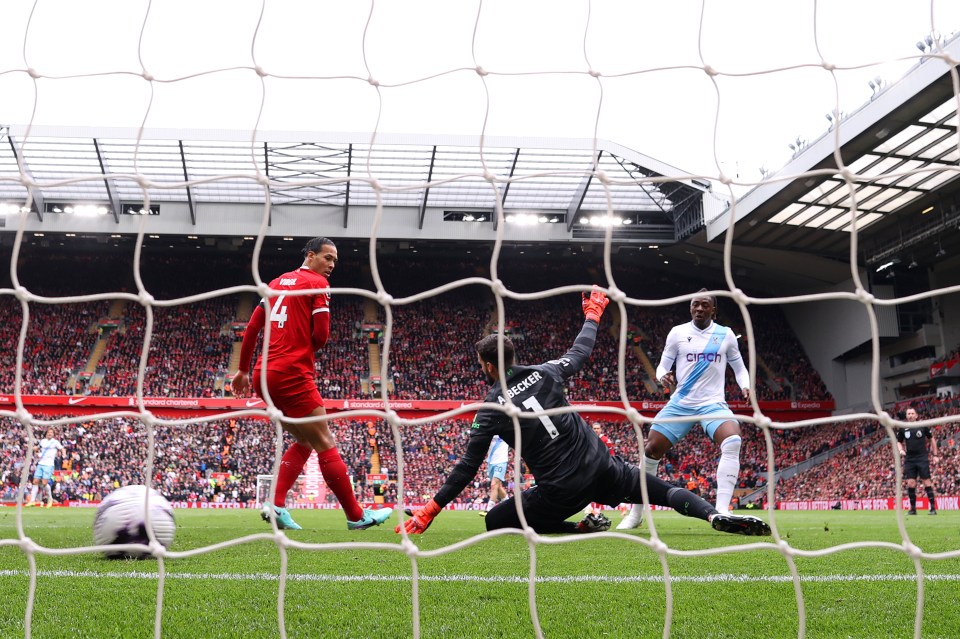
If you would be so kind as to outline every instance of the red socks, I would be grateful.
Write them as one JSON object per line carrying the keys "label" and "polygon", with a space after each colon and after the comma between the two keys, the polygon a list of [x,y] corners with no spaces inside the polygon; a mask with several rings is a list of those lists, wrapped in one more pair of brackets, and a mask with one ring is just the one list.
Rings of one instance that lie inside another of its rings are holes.
{"label": "red socks", "polygon": [[313,450],[310,446],[294,442],[287,450],[282,457],[275,486],[274,503],[277,507],[284,508],[287,494],[302,471]]}
{"label": "red socks", "polygon": [[357,501],[351,485],[347,469],[336,447],[318,453],[318,459],[321,472],[326,483],[338,499],[349,521],[360,521],[363,517],[363,510]]}

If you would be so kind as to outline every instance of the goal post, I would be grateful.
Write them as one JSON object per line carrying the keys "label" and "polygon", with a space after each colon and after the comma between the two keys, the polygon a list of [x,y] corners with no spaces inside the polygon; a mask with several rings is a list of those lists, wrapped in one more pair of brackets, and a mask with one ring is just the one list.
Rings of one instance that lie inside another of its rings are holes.
{"label": "goal post", "polygon": [[[339,508],[339,506],[333,494],[322,480],[318,482],[316,477],[301,474],[295,481],[286,498],[286,508],[293,509]],[[274,475],[261,474],[256,476],[256,506],[260,508],[272,501]],[[352,486],[354,484],[352,475],[349,477]]]}

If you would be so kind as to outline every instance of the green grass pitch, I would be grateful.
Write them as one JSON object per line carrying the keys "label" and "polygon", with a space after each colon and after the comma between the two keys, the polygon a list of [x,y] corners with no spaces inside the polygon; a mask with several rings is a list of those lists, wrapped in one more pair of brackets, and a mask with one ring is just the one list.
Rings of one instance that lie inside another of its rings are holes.
{"label": "green grass pitch", "polygon": [[[497,536],[450,550],[485,529],[476,512],[444,512],[425,535],[414,539],[429,556],[418,558],[421,637],[450,639],[462,637],[502,638],[536,636],[529,605],[529,576],[534,559],[536,611],[545,637],[662,637],[667,616],[672,612],[672,638],[794,638],[801,630],[797,599],[788,561],[769,538],[746,538],[714,532],[706,523],[667,512],[656,513],[654,522],[661,540],[675,553],[665,556],[674,606],[669,610],[661,554],[639,541],[651,539],[647,524],[623,537],[553,536],[533,550],[522,535]],[[803,553],[842,546],[819,557],[794,556],[805,612],[805,637],[913,637],[918,588],[914,559],[905,552],[895,512],[776,512],[776,521],[784,541]],[[283,610],[287,637],[388,638],[414,635],[412,563],[393,530],[396,514],[384,527],[348,533],[340,511],[299,511],[294,514],[305,530],[289,532],[289,539],[318,547],[287,549],[288,573]],[[278,607],[282,551],[271,537],[166,560],[161,623],[164,638],[280,638]],[[30,637],[154,637],[159,565],[157,561],[109,561],[96,554],[37,554],[36,591]],[[922,637],[960,637],[960,513],[942,511],[936,518],[924,514],[904,519],[911,544],[937,557],[917,559],[925,574]],[[0,508],[0,587],[4,594],[0,638],[24,637],[30,578],[29,559],[17,543],[16,509]],[[186,552],[269,531],[256,510],[179,511],[173,551]],[[68,549],[92,544],[92,509],[23,510],[25,536],[48,549]],[[867,541],[892,544],[881,548],[846,548],[841,545]],[[731,552],[715,551],[756,542],[762,546]],[[327,546],[342,542],[364,542],[364,547]],[[712,550],[710,555],[690,556],[696,550]]]}

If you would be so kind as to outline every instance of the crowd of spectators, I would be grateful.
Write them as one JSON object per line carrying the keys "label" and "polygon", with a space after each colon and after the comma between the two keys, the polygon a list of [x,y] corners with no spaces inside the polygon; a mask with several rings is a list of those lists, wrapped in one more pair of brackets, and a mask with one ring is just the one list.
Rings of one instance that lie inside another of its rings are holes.
{"label": "crowd of spectators", "polygon": [[[157,424],[154,428],[154,454],[152,483],[164,496],[173,501],[252,503],[257,499],[257,476],[272,474],[276,448],[276,429],[269,421],[246,418],[195,423]],[[53,494],[56,501],[96,502],[119,486],[145,483],[148,446],[147,429],[140,420],[126,417],[97,419],[75,418],[74,422],[54,427],[55,433],[65,448],[57,459]],[[0,417],[3,442],[0,451],[0,501],[14,501],[26,458],[31,471],[36,455],[25,456],[27,431],[19,421]],[[366,438],[366,423],[352,420],[331,420],[331,429],[337,439],[339,449],[356,481],[360,494],[372,500],[372,488],[366,485],[366,474],[370,471],[371,449]],[[285,434],[284,447],[292,443]]]}
{"label": "crowd of spectators", "polygon": [[[239,302],[236,296],[213,298],[176,307],[161,306],[153,309],[152,327],[143,390],[145,396],[211,397],[217,395],[217,383],[226,373],[235,338],[229,326],[234,319]],[[120,326],[106,338],[106,348],[98,363],[102,378],[99,389],[91,389],[91,394],[118,396],[136,395],[138,370],[146,338],[146,311],[140,304],[128,305]]]}
{"label": "crowd of spectators", "polygon": [[[479,399],[486,385],[477,373],[472,344],[497,324],[495,299],[489,286],[471,283],[417,302],[393,306],[388,367],[379,373],[397,399]],[[117,328],[103,328],[106,348],[97,365],[96,381],[75,376],[91,361],[99,321],[108,314],[109,299],[65,304],[32,304],[25,350],[22,391],[27,394],[83,394],[122,396],[134,394],[146,328],[146,309],[139,301],[127,301]],[[211,396],[221,395],[238,334],[228,328],[238,321],[241,295],[253,296],[251,291],[152,307],[153,323],[143,391],[146,396]],[[319,382],[324,396],[349,398],[377,392],[371,383],[367,342],[358,325],[365,314],[366,298],[334,295],[331,340],[318,357]],[[767,385],[760,374],[757,389],[760,399],[829,399],[829,394],[778,310],[757,305],[754,319],[760,357],[782,383]],[[579,327],[576,292],[537,299],[504,298],[505,316],[516,335],[519,361],[536,361],[559,355],[569,346]],[[635,401],[667,399],[649,376],[645,362],[655,367],[667,332],[673,325],[689,321],[688,303],[628,306],[624,373],[628,399]],[[223,268],[203,268],[204,277],[197,278],[199,266],[194,258],[144,255],[139,266],[143,287],[154,299],[174,302],[232,285],[253,283],[249,264],[240,256],[223,256]],[[63,256],[54,256],[23,271],[23,284],[38,295],[52,296],[139,291],[130,266],[109,268],[109,257],[78,256],[69,265]],[[381,284],[396,299],[483,273],[474,263],[451,260],[441,263],[384,256],[380,265]],[[600,333],[594,355],[570,388],[585,400],[621,400],[618,378],[619,333],[610,322]],[[521,294],[549,290],[559,284],[586,284],[604,279],[600,274],[584,272],[562,261],[536,266],[505,261],[499,274],[505,286]],[[22,321],[19,301],[9,295],[0,299],[0,336],[6,346],[0,349],[0,392],[13,392],[17,336]],[[648,300],[678,295],[677,283],[622,267],[614,273],[627,293]],[[369,270],[358,267],[337,269],[333,285],[372,288]],[[720,297],[721,320],[742,334],[739,308]],[[263,260],[259,274],[266,281],[291,265],[275,257]],[[379,321],[385,322],[385,310],[378,304]],[[76,276],[84,272],[97,275],[88,279]]]}
{"label": "crowd of spectators", "polygon": [[[896,443],[891,441],[887,431],[872,424],[855,446],[835,455],[825,462],[782,482],[777,488],[778,499],[789,501],[816,499],[835,501],[893,497],[896,486],[895,455],[899,455]],[[939,458],[931,459],[931,476],[936,494],[956,496],[960,493],[960,441],[960,422],[952,421],[932,426],[932,434],[937,439],[940,452]],[[935,419],[939,417],[954,416],[960,413],[960,398],[928,398],[914,403],[922,419]]]}
{"label": "crowd of spectators", "polygon": [[[268,422],[256,419],[226,419],[196,424],[183,423],[155,425],[155,453],[153,483],[171,500],[250,503],[256,500],[256,476],[272,474],[276,448],[276,428]],[[776,472],[834,450],[841,451],[777,485],[777,500],[890,498],[895,490],[892,450],[885,430],[872,421],[855,420],[800,427],[772,428],[768,430]],[[65,449],[59,463],[54,497],[59,501],[97,501],[114,488],[130,483],[144,483],[148,436],[141,421],[129,417],[81,420],[56,429]],[[404,502],[421,503],[439,488],[464,450],[470,434],[470,420],[452,419],[400,426],[404,468]],[[334,419],[329,422],[361,500],[369,502],[381,493],[388,502],[397,498],[398,461],[392,431],[384,421]],[[660,464],[659,475],[674,484],[691,488],[709,500],[715,499],[715,468],[719,450],[710,440],[696,432],[671,449]],[[765,487],[768,475],[767,435],[759,428],[744,422],[739,492]],[[24,462],[25,430],[19,422],[5,417],[0,423],[3,433],[0,466],[3,481],[2,500],[13,500]],[[960,455],[956,455],[960,433],[956,422],[934,427],[943,454],[934,465],[937,494],[960,494]],[[639,442],[635,428],[628,422],[603,422],[603,432],[613,441],[615,453],[637,465],[641,461]],[[490,488],[482,471],[457,500],[462,504],[480,503]],[[374,471],[388,476],[383,491],[375,491],[365,476]],[[955,402],[931,402],[943,414],[956,414]],[[648,425],[643,424],[640,431],[646,436]]]}
{"label": "crowd of spectators", "polygon": [[465,399],[481,399],[485,394],[486,382],[482,379],[473,345],[481,337],[490,317],[490,304],[486,298],[458,291],[438,296],[425,301],[397,307],[394,311],[389,356],[388,373],[393,382],[393,398],[408,400]]}
{"label": "crowd of spectators", "polygon": [[330,338],[326,346],[316,354],[317,382],[321,395],[326,398],[354,398],[363,396],[361,380],[369,374],[369,361],[368,352],[362,345],[364,337],[360,328],[363,314],[364,298],[345,295],[337,295],[331,301],[331,313]]}
{"label": "crowd of spectators", "polygon": [[[107,302],[80,302],[54,305],[37,303],[29,304],[27,330],[24,342],[21,389],[24,394],[69,394],[77,388],[67,386],[76,371],[86,366],[93,347],[97,340],[96,322],[107,312]],[[15,384],[17,350],[24,317],[21,305],[12,296],[0,298],[0,358],[0,393],[13,393]]]}
{"label": "crowd of spectators", "polygon": [[[822,453],[850,442],[858,440],[873,430],[870,425],[858,422],[832,422],[814,426],[786,427],[782,424],[768,429],[774,455],[773,467],[776,472],[804,462]],[[666,453],[658,469],[660,477],[677,485],[693,489],[707,499],[714,499],[716,490],[715,473],[720,452],[718,447],[696,426],[690,437],[681,440]],[[766,436],[763,431],[745,420],[741,425],[742,437],[740,478],[737,487],[739,493],[766,486],[769,464]],[[615,452],[634,464],[641,464],[639,440],[633,425],[628,422],[603,424],[603,432],[613,441]],[[649,433],[648,423],[639,427],[645,438]]]}
{"label": "crowd of spectators", "polygon": [[[21,391],[28,394],[92,394],[122,396],[134,394],[146,328],[146,310],[138,301],[127,301],[119,326],[98,333],[98,322],[109,314],[110,300],[87,300],[68,303],[30,303]],[[497,307],[490,285],[475,281],[416,302],[392,305],[389,360],[381,375],[391,382],[391,398],[406,400],[480,400],[489,386],[478,370],[473,344],[487,331],[496,329]],[[271,473],[276,447],[274,426],[258,420],[215,421],[192,426],[156,426],[156,483],[170,499],[249,501],[255,497],[256,476]],[[253,291],[152,307],[153,323],[143,391],[146,396],[213,396],[227,391],[221,388],[239,335],[234,330],[242,295],[253,296]],[[892,495],[890,447],[881,443],[887,432],[870,423],[839,422],[817,426],[770,430],[777,470],[854,441],[857,445],[777,486],[778,499]],[[93,419],[61,427],[67,453],[55,494],[58,499],[94,500],[123,483],[142,483],[146,449],[145,429],[137,419]],[[653,303],[626,306],[625,384],[630,401],[668,399],[650,380],[643,359],[655,367],[666,335],[672,326],[689,320],[688,303],[660,304],[656,301],[696,291],[700,282],[679,290],[677,282],[616,265],[613,274],[618,287],[632,297]],[[779,309],[758,304],[750,309],[759,357],[757,393],[761,399],[829,399],[827,391]],[[362,383],[370,373],[367,334],[360,328],[372,302],[381,323],[387,322],[384,307],[361,296],[333,295],[331,341],[317,355],[318,384],[323,397],[352,399],[375,391]],[[580,325],[578,293],[563,293],[536,299],[504,297],[505,324],[517,347],[517,361],[531,364],[560,356],[572,343]],[[21,269],[22,284],[33,293],[50,297],[139,290],[128,263],[122,269],[97,256],[50,256]],[[450,420],[404,428],[405,499],[418,500],[433,493],[450,471],[469,434],[469,421]],[[140,263],[141,283],[155,300],[175,300],[239,284],[254,284],[248,256],[223,256],[219,268],[202,268],[186,257],[148,254]],[[376,462],[391,478],[384,487],[386,500],[396,496],[397,459],[391,431],[384,423],[336,420],[330,422],[362,499],[372,501],[374,490],[364,479]],[[395,301],[468,277],[489,277],[470,260],[437,262],[385,256],[378,265],[382,286]],[[619,332],[612,321],[601,329],[594,354],[567,389],[576,401],[619,401]],[[674,447],[660,466],[661,476],[713,498],[717,449],[707,438],[690,437]],[[511,292],[526,294],[566,284],[586,285],[604,281],[606,276],[559,261],[536,266],[504,260],[497,277]],[[23,310],[16,297],[0,296],[0,392],[12,393]],[[740,489],[763,487],[768,465],[766,434],[744,423]],[[1,459],[5,497],[17,483],[24,461],[22,425],[6,418]],[[619,453],[636,464],[640,461],[637,437],[630,423],[608,423],[607,431]],[[361,263],[336,270],[331,285],[375,290],[369,269]],[[960,492],[956,455],[945,456],[935,473],[939,493]],[[98,384],[78,385],[75,373],[86,366],[100,336],[107,342],[97,368],[102,377]],[[721,297],[719,320],[742,335],[741,352],[749,354],[740,308]],[[289,258],[263,258],[259,275],[266,281],[291,267]],[[470,504],[487,494],[482,473],[460,498]],[[957,406],[932,400],[920,410],[928,417]],[[937,426],[944,451],[956,447],[949,426]],[[738,389],[730,387],[728,397],[737,397]]]}

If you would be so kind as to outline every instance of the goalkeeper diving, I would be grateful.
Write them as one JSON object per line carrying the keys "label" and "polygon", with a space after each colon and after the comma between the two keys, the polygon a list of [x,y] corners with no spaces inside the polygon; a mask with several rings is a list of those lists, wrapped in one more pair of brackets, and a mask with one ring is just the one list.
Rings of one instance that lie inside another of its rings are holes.
{"label": "goalkeeper diving", "polygon": [[[515,348],[510,338],[503,336],[503,367],[507,380],[501,380],[498,364],[498,335],[488,335],[476,343],[479,366],[492,384],[484,403],[504,405],[511,402],[524,411],[519,420],[521,441],[517,443],[513,422],[504,412],[491,408],[480,408],[473,422],[466,450],[441,487],[424,508],[414,511],[394,531],[412,534],[423,533],[441,511],[474,479],[496,434],[519,452],[535,479],[535,485],[520,493],[525,522],[538,534],[603,532],[609,529],[611,521],[602,514],[591,514],[577,522],[566,520],[593,502],[605,504],[642,503],[640,468],[612,454],[576,411],[553,415],[527,416],[527,411],[539,412],[569,406],[564,392],[568,379],[579,371],[590,356],[595,344],[599,323],[609,300],[603,291],[596,287],[581,296],[585,321],[571,348],[561,358],[530,366],[515,364]],[[769,524],[756,517],[721,514],[711,504],[688,490],[674,486],[648,473],[646,480],[650,504],[670,507],[681,514],[705,520],[717,531],[752,536],[771,535]],[[491,509],[484,520],[487,530],[522,527],[513,495]]]}

